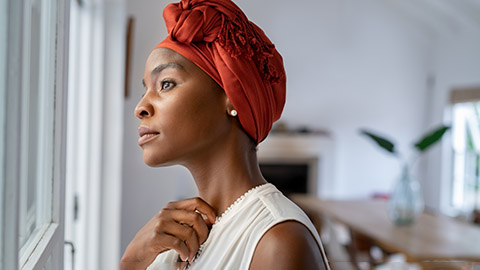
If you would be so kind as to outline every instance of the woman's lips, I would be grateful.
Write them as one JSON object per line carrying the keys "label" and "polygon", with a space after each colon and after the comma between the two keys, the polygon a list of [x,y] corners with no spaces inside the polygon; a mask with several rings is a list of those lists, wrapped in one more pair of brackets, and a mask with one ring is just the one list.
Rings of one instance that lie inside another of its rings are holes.
{"label": "woman's lips", "polygon": [[141,126],[138,128],[138,132],[140,137],[138,140],[139,147],[146,143],[152,140],[158,136],[159,134],[159,132],[154,131],[145,126]]}

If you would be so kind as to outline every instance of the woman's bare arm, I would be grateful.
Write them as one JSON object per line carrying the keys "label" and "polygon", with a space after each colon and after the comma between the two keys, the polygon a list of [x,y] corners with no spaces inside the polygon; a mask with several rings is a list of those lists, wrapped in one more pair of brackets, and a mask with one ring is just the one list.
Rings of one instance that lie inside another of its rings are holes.
{"label": "woman's bare arm", "polygon": [[306,226],[298,222],[294,221],[287,221],[276,225],[266,232],[259,242],[255,250],[250,267],[251,270],[270,269],[283,270],[304,269],[320,270],[325,269],[323,258],[320,250],[315,239]]}

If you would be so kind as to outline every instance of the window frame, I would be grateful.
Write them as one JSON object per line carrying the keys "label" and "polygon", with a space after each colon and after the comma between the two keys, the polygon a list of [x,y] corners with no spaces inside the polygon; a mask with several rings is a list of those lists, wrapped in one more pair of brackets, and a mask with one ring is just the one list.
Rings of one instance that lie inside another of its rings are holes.
{"label": "window frame", "polygon": [[33,244],[33,249],[23,265],[19,265],[19,239],[18,235],[19,215],[20,184],[18,180],[21,174],[20,167],[21,157],[19,149],[21,149],[21,140],[18,135],[21,130],[21,123],[15,119],[21,118],[22,110],[22,93],[14,89],[22,89],[22,70],[24,45],[23,41],[23,28],[25,20],[24,7],[26,1],[4,0],[7,11],[7,38],[6,63],[7,75],[5,79],[5,89],[11,89],[5,92],[5,112],[3,116],[5,136],[1,139],[3,140],[5,157],[0,165],[3,170],[1,177],[2,190],[1,219],[2,234],[0,247],[9,247],[0,249],[0,269],[63,269],[63,232],[65,164],[66,117],[68,42],[68,19],[69,1],[61,0],[56,0],[56,9],[55,36],[55,86],[54,119],[53,160],[52,173],[53,177],[52,190],[52,216],[51,221],[37,243]]}
{"label": "window frame", "polygon": [[70,53],[71,68],[69,94],[69,116],[67,160],[65,232],[65,240],[72,243],[75,248],[75,258],[72,260],[71,246],[65,246],[65,269],[72,269],[72,261],[75,263],[75,269],[116,269],[120,260],[120,245],[121,201],[123,138],[118,134],[123,134],[124,108],[123,78],[124,74],[124,44],[126,37],[124,25],[126,15],[124,0],[83,0],[81,6],[78,2],[71,0]]}

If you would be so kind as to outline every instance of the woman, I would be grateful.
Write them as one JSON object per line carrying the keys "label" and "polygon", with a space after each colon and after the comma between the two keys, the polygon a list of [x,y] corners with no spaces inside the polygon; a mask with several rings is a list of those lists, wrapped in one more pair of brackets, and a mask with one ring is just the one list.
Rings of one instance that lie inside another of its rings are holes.
{"label": "woman", "polygon": [[274,121],[280,117],[284,105],[286,84],[282,58],[260,28],[250,22],[239,8],[229,0],[183,0],[179,3],[168,5],[163,12],[169,36],[156,47],[146,61],[144,77],[145,94],[136,107],[135,114],[141,121],[139,128],[139,144],[143,150],[145,163],[150,166],[183,165],[192,173],[200,197],[169,203],[142,228],[128,246],[121,261],[121,269],[174,269],[178,268],[205,269],[328,269],[318,233],[305,214],[262,177],[256,157],[256,147],[267,135]]}

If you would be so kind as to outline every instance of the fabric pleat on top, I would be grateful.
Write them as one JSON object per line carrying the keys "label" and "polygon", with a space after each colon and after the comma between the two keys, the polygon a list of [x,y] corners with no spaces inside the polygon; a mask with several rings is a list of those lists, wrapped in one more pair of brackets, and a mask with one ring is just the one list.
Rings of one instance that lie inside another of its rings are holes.
{"label": "fabric pleat on top", "polygon": [[181,2],[169,4],[164,10],[163,15],[169,35],[156,48],[162,47],[172,49],[197,65],[221,86],[237,111],[240,122],[243,128],[258,145],[268,135],[273,123],[280,118],[285,103],[286,89],[286,80],[282,57],[262,30],[256,25],[248,20],[239,7],[229,0],[182,0]]}

